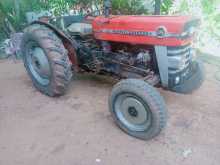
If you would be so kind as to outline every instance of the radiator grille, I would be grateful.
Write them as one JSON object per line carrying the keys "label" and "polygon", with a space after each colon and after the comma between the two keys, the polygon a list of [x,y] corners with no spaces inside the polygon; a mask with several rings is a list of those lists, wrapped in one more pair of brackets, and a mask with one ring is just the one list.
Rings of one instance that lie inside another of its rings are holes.
{"label": "radiator grille", "polygon": [[167,51],[167,55],[169,60],[177,60],[178,62],[178,59],[182,59],[183,63],[184,61],[184,66],[181,68],[175,68],[171,66],[173,65],[169,66],[169,73],[171,74],[175,74],[181,72],[185,70],[187,70],[187,69],[189,66],[192,60],[192,49],[190,44],[187,44],[189,45],[174,47],[168,47]]}

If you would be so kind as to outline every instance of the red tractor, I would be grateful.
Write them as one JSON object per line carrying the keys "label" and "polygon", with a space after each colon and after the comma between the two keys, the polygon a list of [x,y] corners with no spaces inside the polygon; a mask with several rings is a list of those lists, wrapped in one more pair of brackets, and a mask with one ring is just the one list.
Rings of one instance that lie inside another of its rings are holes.
{"label": "red tractor", "polygon": [[112,76],[117,79],[122,80],[114,86],[109,99],[109,109],[117,125],[124,131],[130,135],[141,139],[148,140],[158,135],[165,126],[167,118],[166,106],[164,100],[159,93],[154,87],[161,87],[165,89],[180,93],[189,93],[200,86],[204,80],[203,68],[199,62],[194,58],[195,52],[192,47],[195,30],[199,24],[200,20],[187,16],[145,16],[111,15],[111,2],[107,0],[104,3],[104,15],[97,15],[97,12],[91,13],[85,16],[67,16],[47,21],[38,21],[34,22],[26,28],[22,43],[22,49],[24,65],[36,88],[43,93],[52,97],[59,96],[64,94],[72,78],[76,73],[81,71]]}

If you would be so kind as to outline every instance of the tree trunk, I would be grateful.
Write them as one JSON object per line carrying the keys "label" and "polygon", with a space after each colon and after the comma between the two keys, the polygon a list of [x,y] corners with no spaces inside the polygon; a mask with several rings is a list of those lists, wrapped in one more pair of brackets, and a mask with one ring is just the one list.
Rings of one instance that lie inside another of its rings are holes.
{"label": "tree trunk", "polygon": [[14,0],[15,13],[18,20],[19,20],[20,16],[20,0]]}
{"label": "tree trunk", "polygon": [[155,15],[160,15],[161,5],[161,0],[155,0]]}

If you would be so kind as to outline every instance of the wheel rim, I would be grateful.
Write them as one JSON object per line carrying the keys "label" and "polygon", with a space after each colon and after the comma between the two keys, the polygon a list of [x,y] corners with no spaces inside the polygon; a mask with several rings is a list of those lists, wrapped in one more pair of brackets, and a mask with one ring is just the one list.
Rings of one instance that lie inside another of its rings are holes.
{"label": "wheel rim", "polygon": [[27,61],[28,67],[30,71],[30,72],[35,79],[38,83],[44,86],[48,85],[50,81],[51,71],[49,62],[47,57],[44,51],[41,47],[31,45],[33,46],[30,46],[27,53],[28,53],[27,57]]}
{"label": "wheel rim", "polygon": [[144,131],[148,129],[150,127],[151,123],[151,112],[149,107],[143,100],[132,94],[129,94],[125,93],[127,94],[122,94],[117,97],[115,101],[114,108],[116,115],[119,121],[126,127],[130,130],[133,131]]}

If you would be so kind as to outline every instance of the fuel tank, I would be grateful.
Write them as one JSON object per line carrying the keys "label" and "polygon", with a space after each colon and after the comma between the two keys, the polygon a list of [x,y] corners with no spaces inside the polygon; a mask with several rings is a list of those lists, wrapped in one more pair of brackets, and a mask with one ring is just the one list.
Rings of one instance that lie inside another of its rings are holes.
{"label": "fuel tank", "polygon": [[185,45],[191,42],[194,34],[194,32],[199,24],[200,20],[193,18],[189,16],[111,16],[107,18],[103,16],[99,16],[94,19],[92,23],[94,37],[99,40],[111,41],[116,42],[122,42],[134,44],[160,45],[163,46],[178,46]]}

